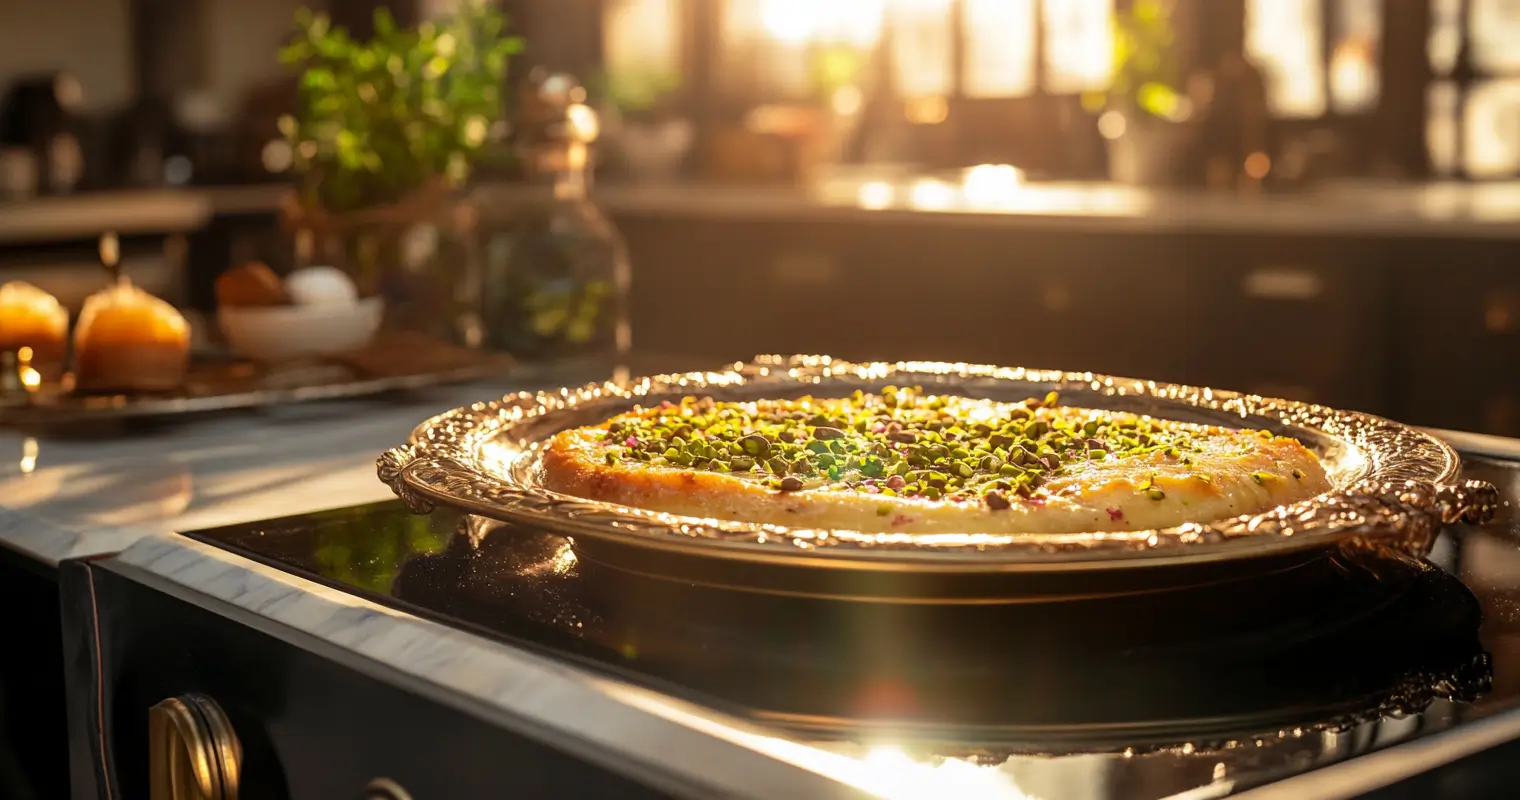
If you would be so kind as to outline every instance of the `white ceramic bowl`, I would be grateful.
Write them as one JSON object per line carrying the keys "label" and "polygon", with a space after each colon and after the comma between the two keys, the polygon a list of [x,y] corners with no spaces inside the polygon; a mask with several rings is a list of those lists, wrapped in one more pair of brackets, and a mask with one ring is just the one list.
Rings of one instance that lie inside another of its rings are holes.
{"label": "white ceramic bowl", "polygon": [[361,298],[356,304],[258,307],[230,307],[219,310],[220,327],[234,349],[245,357],[265,364],[338,354],[360,348],[372,341],[382,321],[384,306],[380,297]]}

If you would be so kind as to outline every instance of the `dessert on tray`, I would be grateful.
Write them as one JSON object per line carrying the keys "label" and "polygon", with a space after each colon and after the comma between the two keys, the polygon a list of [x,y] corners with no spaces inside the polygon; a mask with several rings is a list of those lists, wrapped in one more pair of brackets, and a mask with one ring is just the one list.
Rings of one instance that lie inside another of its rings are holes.
{"label": "dessert on tray", "polygon": [[127,278],[121,278],[111,286],[87,298],[81,311],[74,337],[75,385],[78,390],[88,392],[159,392],[175,390],[184,382],[189,360],[190,327],[183,316],[170,304],[133,285]]}
{"label": "dessert on tray", "polygon": [[33,285],[22,281],[12,281],[0,286],[0,352],[18,351],[22,348],[31,348],[31,364],[45,379],[54,380],[62,375],[67,353],[69,318],[68,311],[52,295]]}
{"label": "dessert on tray", "polygon": [[630,411],[598,425],[565,431],[552,438],[542,458],[545,488],[590,499],[687,516],[798,527],[903,533],[1067,533],[1147,530],[1258,513],[1328,492],[1332,486],[1318,458],[1297,440],[1262,431],[1207,426],[1107,411],[1061,406],[1056,394],[1008,404],[890,387],[879,394],[856,394],[846,398],[721,402],[695,397]]}

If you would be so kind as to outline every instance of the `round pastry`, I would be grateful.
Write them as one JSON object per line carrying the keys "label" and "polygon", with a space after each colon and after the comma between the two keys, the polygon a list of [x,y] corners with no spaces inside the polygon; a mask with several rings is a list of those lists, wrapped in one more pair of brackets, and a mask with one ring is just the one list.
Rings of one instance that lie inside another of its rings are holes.
{"label": "round pastry", "polygon": [[116,284],[89,297],[83,306],[75,334],[75,367],[76,389],[89,392],[144,392],[173,390],[183,383],[188,365],[190,329],[185,319],[172,305],[134,286],[125,278]]}
{"label": "round pastry", "polygon": [[1300,442],[1268,432],[1199,425],[1116,412],[1060,406],[1055,396],[1015,403],[929,395],[906,389],[839,399],[766,400],[737,404],[696,398],[628,412],[600,425],[560,432],[543,456],[544,486],[563,493],[678,515],[779,525],[910,534],[1088,533],[1155,529],[1257,513],[1327,492],[1332,487],[1318,458]]}
{"label": "round pastry", "polygon": [[55,379],[61,375],[66,357],[69,317],[67,310],[50,294],[31,284],[20,281],[13,281],[0,286],[0,352],[31,348],[32,354],[31,364],[46,379]]}
{"label": "round pastry", "polygon": [[291,299],[278,275],[265,264],[255,261],[226,271],[217,279],[215,287],[218,303],[222,307],[255,307],[282,306],[291,304]]}
{"label": "round pastry", "polygon": [[285,279],[285,288],[296,305],[311,306],[354,305],[358,300],[358,290],[353,280],[342,271],[330,266],[313,266],[294,271]]}

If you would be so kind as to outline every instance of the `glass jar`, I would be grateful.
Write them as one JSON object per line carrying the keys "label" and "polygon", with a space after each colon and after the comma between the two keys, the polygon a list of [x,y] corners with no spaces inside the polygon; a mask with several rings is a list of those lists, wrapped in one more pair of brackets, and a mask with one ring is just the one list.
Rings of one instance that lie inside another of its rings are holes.
{"label": "glass jar", "polygon": [[525,101],[525,123],[519,148],[526,176],[521,185],[481,190],[474,197],[481,216],[481,282],[478,294],[484,345],[529,362],[581,361],[615,370],[625,365],[631,339],[627,314],[630,271],[625,243],[613,225],[587,196],[589,145],[597,135],[596,115],[582,103],[584,91],[567,77],[534,74]]}

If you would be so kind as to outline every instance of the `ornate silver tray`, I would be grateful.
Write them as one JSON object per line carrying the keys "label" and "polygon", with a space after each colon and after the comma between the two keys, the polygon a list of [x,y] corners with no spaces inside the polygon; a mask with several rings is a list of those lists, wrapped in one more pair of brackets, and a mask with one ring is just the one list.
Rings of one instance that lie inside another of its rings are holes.
{"label": "ornate silver tray", "polygon": [[[494,521],[546,528],[573,536],[580,559],[626,571],[714,585],[860,599],[913,597],[975,602],[1017,594],[1029,597],[1120,594],[1236,579],[1250,574],[1297,569],[1342,547],[1384,547],[1419,556],[1426,554],[1441,524],[1489,517],[1497,502],[1494,486],[1475,481],[1460,482],[1460,459],[1452,448],[1426,433],[1379,417],[1279,399],[1102,375],[938,362],[849,363],[822,356],[769,356],[716,372],[677,374],[535,394],[524,393],[447,412],[419,425],[408,444],[386,452],[377,462],[378,475],[417,514],[443,506]],[[1011,401],[1059,390],[1064,404],[1126,411],[1186,421],[1272,430],[1298,438],[1321,457],[1336,488],[1316,498],[1252,516],[1200,521],[1168,529],[1113,533],[1000,535],[921,535],[793,528],[676,516],[558,494],[541,486],[539,463],[542,443],[561,430],[596,423],[632,407],[695,394],[723,400],[846,395],[893,385],[923,385],[927,391]]]}

